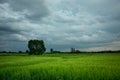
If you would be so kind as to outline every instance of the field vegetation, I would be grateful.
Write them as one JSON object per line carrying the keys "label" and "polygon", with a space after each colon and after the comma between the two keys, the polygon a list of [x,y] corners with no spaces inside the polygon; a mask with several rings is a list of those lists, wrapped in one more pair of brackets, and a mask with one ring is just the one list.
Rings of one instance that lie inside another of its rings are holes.
{"label": "field vegetation", "polygon": [[120,54],[116,53],[105,53],[107,54],[95,53],[97,54],[89,53],[84,54],[80,53],[82,54],[51,54],[35,55],[14,55],[4,56],[0,56],[0,80],[120,80]]}

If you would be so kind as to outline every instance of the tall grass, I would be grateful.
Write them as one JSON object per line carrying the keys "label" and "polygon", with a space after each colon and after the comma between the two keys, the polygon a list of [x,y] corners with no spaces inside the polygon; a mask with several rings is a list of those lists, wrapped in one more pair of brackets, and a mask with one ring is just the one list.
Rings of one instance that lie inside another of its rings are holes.
{"label": "tall grass", "polygon": [[120,54],[77,54],[79,55],[73,54],[74,55],[70,54],[44,54],[46,55],[38,56],[0,56],[0,80],[120,80]]}

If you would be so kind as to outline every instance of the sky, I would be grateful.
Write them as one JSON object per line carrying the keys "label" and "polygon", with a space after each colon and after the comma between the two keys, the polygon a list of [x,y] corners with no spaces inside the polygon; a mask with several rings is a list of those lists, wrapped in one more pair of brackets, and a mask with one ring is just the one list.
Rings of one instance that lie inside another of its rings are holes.
{"label": "sky", "polygon": [[0,0],[0,51],[25,51],[28,49],[27,46],[29,40],[33,39],[37,39],[44,40],[45,45],[48,51],[52,48],[55,50],[66,51],[70,51],[70,48],[75,48],[82,51],[91,51],[112,50],[120,50],[120,0]]}

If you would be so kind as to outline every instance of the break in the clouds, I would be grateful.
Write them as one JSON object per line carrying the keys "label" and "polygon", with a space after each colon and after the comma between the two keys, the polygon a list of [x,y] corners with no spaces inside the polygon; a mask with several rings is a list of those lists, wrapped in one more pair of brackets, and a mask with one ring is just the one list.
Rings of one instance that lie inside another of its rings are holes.
{"label": "break in the clouds", "polygon": [[41,39],[45,41],[45,44],[48,52],[50,48],[53,48],[57,50],[68,51],[69,51],[71,47],[73,47],[80,50],[90,51],[103,50],[119,50],[120,48],[120,1],[118,0],[89,0],[91,1],[85,0],[0,0],[0,51],[5,51],[3,50],[10,51],[15,51],[24,50],[24,52],[27,48],[27,41],[31,39]]}

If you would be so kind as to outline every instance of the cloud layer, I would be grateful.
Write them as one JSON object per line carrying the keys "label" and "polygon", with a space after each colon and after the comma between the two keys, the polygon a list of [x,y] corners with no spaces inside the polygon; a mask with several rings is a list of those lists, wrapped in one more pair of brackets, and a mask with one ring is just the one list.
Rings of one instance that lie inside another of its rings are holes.
{"label": "cloud layer", "polygon": [[0,47],[0,51],[6,50],[9,51],[13,51],[26,50],[27,48],[27,41],[31,39],[43,39],[47,48],[47,52],[51,48],[53,48],[57,50],[68,51],[69,51],[71,47],[73,47],[80,50],[90,50],[94,51],[99,50],[105,50],[107,49],[116,50],[120,49],[120,19],[120,1],[118,0],[105,0],[107,1],[101,0],[93,0],[89,1],[85,0],[33,0],[35,1],[29,0],[19,0],[21,1],[15,0],[0,0]]}

